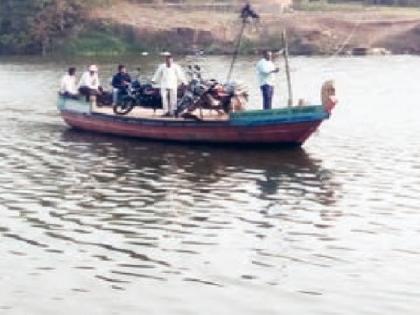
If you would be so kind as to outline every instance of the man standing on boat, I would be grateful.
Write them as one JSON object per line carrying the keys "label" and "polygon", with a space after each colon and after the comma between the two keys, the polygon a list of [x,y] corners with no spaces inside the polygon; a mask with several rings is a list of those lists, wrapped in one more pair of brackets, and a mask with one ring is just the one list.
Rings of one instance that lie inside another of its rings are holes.
{"label": "man standing on boat", "polygon": [[263,109],[268,110],[272,108],[272,100],[274,92],[274,74],[279,72],[279,68],[275,66],[272,60],[273,58],[271,51],[267,50],[263,52],[263,57],[257,64],[257,74],[260,87],[262,93],[263,101]]}
{"label": "man standing on boat", "polygon": [[169,53],[165,53],[165,63],[160,65],[157,70],[151,82],[159,84],[161,93],[163,109],[167,112],[163,116],[173,116],[175,112],[177,105],[177,90],[180,83],[187,85],[186,84],[188,83],[184,73],[180,66],[174,63],[172,55]]}

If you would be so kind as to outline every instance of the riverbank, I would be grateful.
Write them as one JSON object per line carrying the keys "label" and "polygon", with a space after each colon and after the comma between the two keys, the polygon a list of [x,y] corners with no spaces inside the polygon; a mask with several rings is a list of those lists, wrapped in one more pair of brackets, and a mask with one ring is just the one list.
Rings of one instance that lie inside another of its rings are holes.
{"label": "riverbank", "polygon": [[[252,54],[263,48],[274,49],[281,49],[281,33],[284,28],[288,29],[291,55],[318,55],[345,54],[359,48],[366,51],[372,48],[381,47],[383,51],[398,54],[405,53],[420,54],[420,11],[416,9],[377,8],[356,6],[338,7],[331,6],[327,8],[319,8],[281,13],[262,13],[260,23],[256,26],[247,28],[240,51],[245,54]],[[164,50],[170,50],[177,53],[187,53],[202,51],[208,54],[231,54],[240,25],[236,12],[223,12],[217,13],[206,10],[183,10],[165,7],[150,6],[121,1],[104,8],[98,8],[90,12],[88,22],[79,34],[59,48],[65,53],[87,55],[109,55],[140,51],[157,52]]]}
{"label": "riverbank", "polygon": [[[59,0],[45,8],[30,10],[30,5],[20,6],[10,6],[10,18],[0,14],[0,54],[44,54],[92,56],[105,55],[137,54],[141,52],[157,53],[166,50],[181,54],[200,52],[207,54],[232,54],[241,24],[238,14],[241,5],[233,3],[208,5],[185,4],[179,5],[153,5],[124,0],[88,0],[83,6],[73,7],[71,3],[80,3],[76,0],[68,2],[66,7],[62,8]],[[420,10],[415,8],[382,7],[351,4],[330,4],[320,1],[295,3],[295,9],[285,9],[277,0],[261,1],[253,0],[254,5],[261,17],[259,24],[247,27],[241,45],[241,54],[254,54],[263,49],[281,49],[281,32],[286,28],[288,32],[290,53],[294,55],[336,55],[356,53],[360,54],[371,53],[420,54]]]}

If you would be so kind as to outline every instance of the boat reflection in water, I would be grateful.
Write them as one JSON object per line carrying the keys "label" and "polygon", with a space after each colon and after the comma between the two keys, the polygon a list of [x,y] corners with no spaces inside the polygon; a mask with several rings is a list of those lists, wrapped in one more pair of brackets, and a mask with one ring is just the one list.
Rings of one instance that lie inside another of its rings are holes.
{"label": "boat reflection in water", "polygon": [[[119,180],[128,178],[139,181],[134,185],[143,189],[151,198],[147,204],[153,204],[168,197],[187,193],[203,195],[212,191],[221,193],[226,199],[235,198],[231,195],[242,185],[247,187],[247,193],[259,200],[281,201],[286,204],[296,198],[310,199],[321,204],[327,205],[335,203],[335,195],[334,191],[337,187],[333,182],[331,173],[322,166],[322,162],[313,158],[301,148],[282,150],[255,150],[209,146],[191,146],[177,144],[139,141],[110,136],[91,134],[75,130],[66,130],[63,134],[62,140],[87,150],[92,157],[87,162],[88,167],[95,171],[93,175],[95,181],[99,183],[113,178],[94,174],[114,174]],[[106,162],[96,161],[95,157],[106,160]]]}
{"label": "boat reflection in water", "polygon": [[[291,258],[271,256],[276,252],[266,247],[285,237],[283,233],[290,233],[289,239],[296,239],[296,232],[321,238],[328,238],[328,230],[341,215],[334,205],[337,200],[336,192],[339,188],[330,172],[322,166],[322,162],[313,158],[302,149],[284,150],[248,150],[210,146],[190,146],[151,142],[65,130],[60,139],[68,165],[67,172],[74,174],[73,185],[65,187],[66,195],[71,197],[51,212],[62,222],[77,222],[80,230],[95,230],[89,234],[64,232],[64,237],[84,247],[88,246],[87,252],[101,252],[92,256],[106,266],[95,272],[96,277],[120,288],[139,277],[163,281],[173,277],[187,281],[195,281],[224,286],[223,281],[209,276],[213,273],[220,274],[219,263],[251,251],[259,261],[278,260],[278,268],[283,269]],[[247,274],[253,272],[262,281],[275,281],[280,274],[256,270],[251,263],[242,273]],[[265,238],[264,246],[259,249],[255,248],[255,237]],[[223,269],[223,277],[235,277],[227,264]],[[205,274],[197,274],[197,265],[206,264]],[[226,239],[232,239],[239,243],[232,248]],[[125,255],[124,263],[119,259],[115,260],[115,255]],[[308,214],[315,224],[307,225]],[[213,253],[211,258],[204,253]]]}

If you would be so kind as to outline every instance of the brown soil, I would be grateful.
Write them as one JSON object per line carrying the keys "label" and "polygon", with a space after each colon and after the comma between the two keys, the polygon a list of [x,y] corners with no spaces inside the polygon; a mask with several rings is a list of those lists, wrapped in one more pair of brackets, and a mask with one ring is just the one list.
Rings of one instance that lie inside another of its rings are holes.
{"label": "brown soil", "polygon": [[[299,54],[320,54],[343,53],[355,47],[363,47],[367,48],[382,47],[387,49],[394,53],[420,53],[420,11],[410,10],[380,10],[367,9],[351,12],[335,11],[321,12],[315,12],[297,11],[289,13],[263,13],[260,24],[255,27],[249,27],[245,35],[244,46],[250,50],[280,47],[281,31],[286,27],[288,31],[291,52]],[[105,9],[97,9],[91,13],[91,20],[121,26],[129,29],[135,34],[133,40],[153,42],[153,40],[160,41],[172,48],[171,44],[176,43],[177,48],[183,50],[201,49],[217,52],[230,52],[239,29],[240,23],[235,12],[215,12],[199,10],[191,11],[171,9],[163,7],[156,7],[144,6],[127,2],[120,2]]]}

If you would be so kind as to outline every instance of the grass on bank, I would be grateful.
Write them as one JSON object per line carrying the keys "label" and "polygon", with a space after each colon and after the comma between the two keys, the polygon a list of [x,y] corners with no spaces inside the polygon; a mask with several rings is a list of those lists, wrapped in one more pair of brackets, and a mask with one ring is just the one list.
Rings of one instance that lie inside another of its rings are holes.
{"label": "grass on bank", "polygon": [[420,16],[420,7],[407,6],[389,5],[390,6],[382,5],[376,5],[364,3],[359,1],[337,2],[325,0],[296,0],[294,4],[294,10],[297,11],[326,12],[337,13],[347,12],[351,12],[355,13],[360,12],[362,13],[367,11],[370,12],[376,12],[385,15],[397,15]]}
{"label": "grass on bank", "polygon": [[125,39],[110,32],[96,31],[87,31],[82,33],[76,38],[67,40],[59,50],[66,54],[75,55],[93,56],[94,55],[116,55],[128,53],[136,49],[125,40]]}

